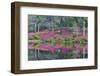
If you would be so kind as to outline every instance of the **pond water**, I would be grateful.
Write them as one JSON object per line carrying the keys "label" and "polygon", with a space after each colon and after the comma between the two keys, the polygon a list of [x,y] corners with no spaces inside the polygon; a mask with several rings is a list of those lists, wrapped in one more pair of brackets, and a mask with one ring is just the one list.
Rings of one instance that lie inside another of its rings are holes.
{"label": "pond water", "polygon": [[29,33],[28,46],[28,53],[29,55],[28,60],[47,60],[62,59],[70,59],[81,58],[85,58],[89,57],[87,55],[87,36],[83,36],[82,33],[78,33],[76,34],[65,31],[58,30],[56,31],[49,31],[45,30],[47,31],[36,32],[36,33],[33,32]]}

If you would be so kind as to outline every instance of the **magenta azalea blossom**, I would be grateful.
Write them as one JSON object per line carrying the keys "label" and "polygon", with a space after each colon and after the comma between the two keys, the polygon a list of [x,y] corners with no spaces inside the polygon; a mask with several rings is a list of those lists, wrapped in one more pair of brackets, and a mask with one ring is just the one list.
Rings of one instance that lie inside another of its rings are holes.
{"label": "magenta azalea blossom", "polygon": [[28,36],[29,38],[33,36],[35,34],[32,32],[27,34],[29,35]]}
{"label": "magenta azalea blossom", "polygon": [[47,39],[55,36],[55,32],[54,31],[48,32],[50,31],[46,32],[40,32],[40,37],[43,39]]}
{"label": "magenta azalea blossom", "polygon": [[55,52],[53,51],[55,51],[55,47],[51,45],[47,44],[42,44],[42,46],[41,44],[39,48],[45,51]]}

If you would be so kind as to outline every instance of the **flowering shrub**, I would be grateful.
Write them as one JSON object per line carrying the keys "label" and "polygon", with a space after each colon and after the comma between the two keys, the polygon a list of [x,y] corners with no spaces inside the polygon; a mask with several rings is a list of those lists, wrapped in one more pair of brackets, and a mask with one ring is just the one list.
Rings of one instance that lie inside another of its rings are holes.
{"label": "flowering shrub", "polygon": [[69,51],[67,50],[76,49],[81,49],[82,51],[83,48],[87,48],[86,44],[87,46],[87,38],[86,37],[79,34],[75,35],[77,34],[69,33],[65,33],[65,31],[61,33],[60,34],[54,31],[43,31],[41,32],[40,32],[36,33],[38,32],[34,33],[29,33],[29,43],[33,43],[33,47],[32,45],[31,47],[32,44],[29,44],[29,49],[34,49],[32,48],[41,49],[44,51],[49,51],[53,53],[54,52],[59,49],[62,51],[60,52],[64,52],[62,53]]}

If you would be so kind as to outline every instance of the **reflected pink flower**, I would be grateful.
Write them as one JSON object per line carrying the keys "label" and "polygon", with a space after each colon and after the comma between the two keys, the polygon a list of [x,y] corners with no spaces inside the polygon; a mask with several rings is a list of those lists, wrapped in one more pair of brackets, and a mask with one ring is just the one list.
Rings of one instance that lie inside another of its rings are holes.
{"label": "reflected pink flower", "polygon": [[76,44],[74,45],[77,50],[83,51],[83,49],[87,49],[88,47],[88,45],[83,45],[83,46],[79,44]]}
{"label": "reflected pink flower", "polygon": [[61,48],[61,45],[60,44],[56,44],[55,47],[57,49]]}
{"label": "reflected pink flower", "polygon": [[62,47],[61,49],[62,53],[65,53],[69,51],[70,50],[72,49],[69,47]]}
{"label": "reflected pink flower", "polygon": [[28,44],[28,49],[34,49],[33,45],[35,44]]}

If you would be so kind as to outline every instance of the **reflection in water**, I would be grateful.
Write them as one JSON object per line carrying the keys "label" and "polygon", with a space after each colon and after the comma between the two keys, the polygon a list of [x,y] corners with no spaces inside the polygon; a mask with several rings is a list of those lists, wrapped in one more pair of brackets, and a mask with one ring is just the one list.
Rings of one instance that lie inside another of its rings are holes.
{"label": "reflection in water", "polygon": [[61,59],[68,59],[83,58],[87,58],[87,38],[88,37],[81,35],[81,33],[77,34],[70,34],[66,33],[64,34],[60,32],[56,31],[50,31],[52,32],[46,31],[42,31],[44,32],[29,33],[28,47],[29,51],[28,50],[29,54],[28,52],[29,56],[29,60],[46,60]]}

